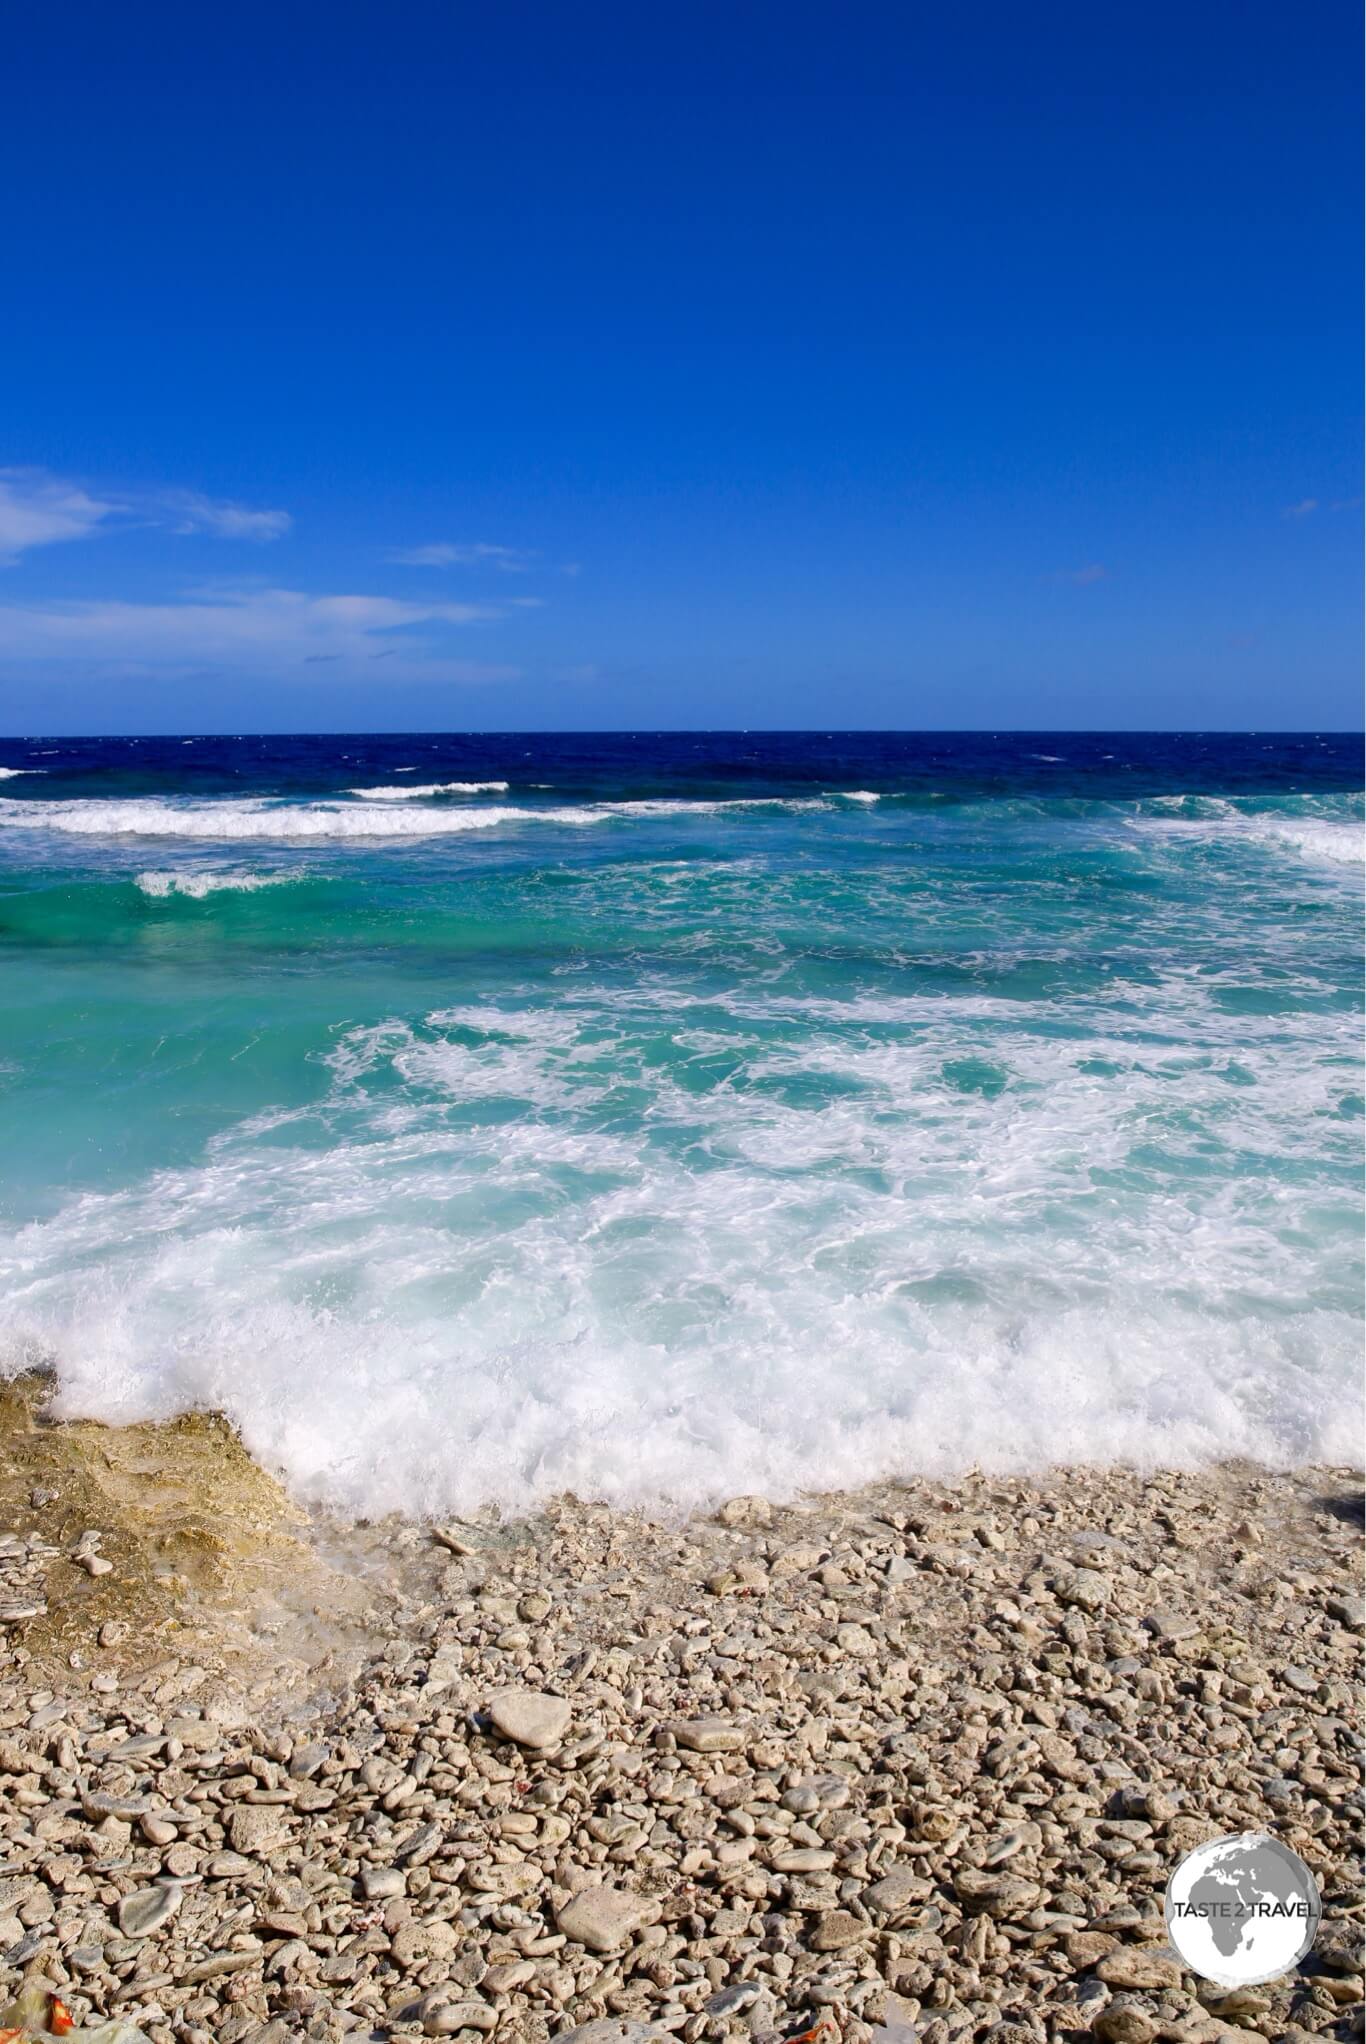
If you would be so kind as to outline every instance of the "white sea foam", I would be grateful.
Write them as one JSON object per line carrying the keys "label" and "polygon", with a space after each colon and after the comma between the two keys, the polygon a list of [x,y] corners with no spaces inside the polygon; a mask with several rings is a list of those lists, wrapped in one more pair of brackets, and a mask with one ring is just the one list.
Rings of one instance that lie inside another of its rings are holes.
{"label": "white sea foam", "polygon": [[1291,847],[1313,861],[1327,864],[1361,868],[1366,851],[1366,835],[1359,824],[1337,823],[1322,819],[1281,819],[1260,818],[1249,820],[1249,834]]}
{"label": "white sea foam", "polygon": [[369,801],[399,801],[425,799],[446,794],[506,793],[510,784],[506,780],[486,780],[482,781],[457,781],[435,784],[417,784],[400,787],[382,786],[352,788],[346,791],[350,795]]}
{"label": "white sea foam", "polygon": [[1290,815],[1240,809],[1222,798],[1156,797],[1153,804],[1175,813],[1134,819],[1134,829],[1173,841],[1188,840],[1240,842],[1293,852],[1312,862],[1327,866],[1361,869],[1366,858],[1366,834],[1361,823],[1310,815]]}
{"label": "white sea foam", "polygon": [[300,871],[265,874],[234,871],[204,871],[170,869],[145,871],[136,876],[136,886],[152,899],[162,899],[177,895],[201,901],[221,892],[251,892],[283,884],[304,877]]}
{"label": "white sea foam", "polygon": [[456,835],[470,831],[525,824],[589,827],[616,818],[702,817],[724,811],[764,809],[800,813],[827,807],[819,798],[703,800],[648,799],[547,807],[499,805],[423,806],[415,799],[442,791],[434,787],[384,791],[384,798],[359,806],[351,800],[202,799],[138,797],[34,802],[0,798],[0,829],[38,829],[89,837],[137,836],[234,842],[309,839],[407,839]]}
{"label": "white sea foam", "polygon": [[542,809],[499,806],[439,809],[384,804],[361,807],[349,802],[306,801],[293,803],[225,798],[217,800],[177,800],[146,797],[37,802],[0,800],[0,829],[40,829],[87,837],[137,836],[233,842],[314,839],[371,839],[446,836],[507,825],[546,823],[586,827],[602,821],[606,812],[586,806]]}
{"label": "white sea foam", "polygon": [[0,780],[4,780],[29,775],[44,774],[47,770],[42,769],[24,768],[16,768],[0,766]]}
{"label": "white sea foam", "polygon": [[[1338,1109],[1356,1068],[1348,1018],[1321,1016],[1297,1039],[1276,1018],[1225,1013],[1207,977],[1196,970],[1116,989],[1082,1035],[1068,1007],[926,996],[894,1040],[877,1002],[802,1002],[758,989],[697,999],[694,1023],[667,981],[624,989],[612,1001],[570,984],[554,1008],[477,1001],[341,1032],[329,1056],[325,1101],[230,1127],[195,1164],[159,1170],[116,1192],[79,1194],[49,1218],[0,1235],[0,1332],[9,1359],[56,1358],[62,1411],[116,1420],[219,1405],[298,1490],[356,1512],[462,1510],[490,1500],[517,1511],[566,1488],[616,1501],[692,1504],[752,1488],[784,1495],[897,1473],[1091,1460],[1180,1465],[1239,1455],[1272,1464],[1357,1459],[1358,1283],[1314,1181],[1328,1143],[1351,1143]],[[974,1092],[945,1073],[976,1042],[999,1085]],[[739,1062],[743,1084],[699,1079],[724,1054]],[[1210,1171],[1216,1156],[1266,1159],[1259,1173]],[[649,1093],[648,1111],[631,1120],[617,1106],[623,1087]],[[676,1031],[674,1061],[659,1065],[660,1017]]]}
{"label": "white sea foam", "polygon": [[647,798],[603,802],[594,806],[602,812],[618,816],[662,817],[715,815],[729,812],[757,810],[798,814],[818,812],[829,808],[828,800],[820,797],[756,797],[722,798]]}
{"label": "white sea foam", "polygon": [[878,792],[863,790],[843,790],[839,792],[842,799],[863,804],[874,804],[881,800],[881,796]]}

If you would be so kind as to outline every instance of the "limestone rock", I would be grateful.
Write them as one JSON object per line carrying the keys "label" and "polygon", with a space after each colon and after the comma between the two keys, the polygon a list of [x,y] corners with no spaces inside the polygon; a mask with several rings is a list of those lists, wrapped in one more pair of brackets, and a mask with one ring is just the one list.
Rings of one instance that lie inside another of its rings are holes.
{"label": "limestone rock", "polygon": [[560,1745],[571,1721],[572,1713],[571,1704],[564,1698],[528,1689],[512,1688],[495,1695],[489,1703],[489,1715],[495,1728],[502,1737],[532,1751],[546,1751]]}
{"label": "limestone rock", "polygon": [[1180,1987],[1183,1969],[1178,1961],[1160,1950],[1147,1950],[1135,1947],[1119,1947],[1100,1958],[1095,1967],[1096,1975],[1111,1988],[1133,1990],[1160,1990]]}
{"label": "limestone rock", "polygon": [[812,1948],[819,1952],[835,1952],[860,1942],[869,1936],[871,1927],[848,1910],[836,1909],[822,1912],[816,1917],[810,1940]]}
{"label": "limestone rock", "polygon": [[557,1926],[565,1935],[595,1952],[604,1953],[615,1951],[625,1944],[653,1911],[646,1899],[629,1891],[605,1886],[590,1886],[580,1891],[556,1911]]}
{"label": "limestone rock", "polygon": [[672,1722],[668,1726],[679,1746],[698,1753],[722,1753],[742,1750],[746,1743],[746,1733],[724,1718],[713,1716]]}
{"label": "limestone rock", "polygon": [[287,1833],[286,1822],[278,1805],[246,1805],[234,1809],[228,1823],[229,1836],[233,1850],[246,1857],[268,1855],[282,1843]]}

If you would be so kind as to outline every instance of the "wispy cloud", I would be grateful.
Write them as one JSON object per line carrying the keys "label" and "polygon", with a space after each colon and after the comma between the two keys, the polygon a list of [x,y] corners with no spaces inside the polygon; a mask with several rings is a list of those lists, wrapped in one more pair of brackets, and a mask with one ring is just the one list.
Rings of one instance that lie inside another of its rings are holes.
{"label": "wispy cloud", "polygon": [[176,531],[183,533],[208,532],[225,538],[267,541],[281,537],[292,527],[290,513],[279,509],[255,509],[232,501],[218,500],[191,491],[169,491],[162,496],[159,503]]}
{"label": "wispy cloud", "polygon": [[1281,515],[1286,519],[1299,521],[1309,517],[1321,509],[1331,513],[1360,510],[1363,500],[1359,497],[1324,501],[1311,497],[1304,498],[1299,502],[1284,509]]}
{"label": "wispy cloud", "polygon": [[79,661],[89,671],[201,671],[212,668],[285,674],[304,665],[342,663],[358,671],[377,658],[394,658],[393,672],[409,679],[480,681],[510,677],[518,670],[448,658],[442,644],[448,628],[468,626],[503,614],[493,607],[461,603],[417,603],[369,594],[314,595],[287,589],[202,591],[178,602],[81,601],[34,604],[0,603],[0,659]]}
{"label": "wispy cloud", "polygon": [[184,534],[206,533],[229,539],[265,541],[281,537],[291,526],[290,514],[282,510],[255,508],[181,489],[95,494],[83,484],[39,468],[0,468],[0,561],[11,565],[25,553],[47,545],[77,540],[124,526],[151,526]]}
{"label": "wispy cloud", "polygon": [[437,542],[412,548],[392,550],[387,558],[395,564],[435,568],[455,566],[492,568],[505,573],[525,573],[532,567],[536,557],[533,551],[485,542]]}
{"label": "wispy cloud", "polygon": [[11,562],[26,550],[86,536],[115,514],[118,508],[114,503],[94,497],[79,485],[34,469],[0,468],[0,560]]}
{"label": "wispy cloud", "polygon": [[1098,563],[1091,563],[1079,567],[1055,571],[1048,579],[1056,583],[1077,587],[1091,586],[1109,578],[1110,571],[1105,565]]}

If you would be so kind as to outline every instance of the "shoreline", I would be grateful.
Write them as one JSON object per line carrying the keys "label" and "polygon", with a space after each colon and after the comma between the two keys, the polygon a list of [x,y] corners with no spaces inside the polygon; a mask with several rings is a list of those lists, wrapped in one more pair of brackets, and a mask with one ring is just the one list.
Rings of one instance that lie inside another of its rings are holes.
{"label": "shoreline", "polygon": [[[1361,2019],[1357,1713],[1362,1619],[1360,1476],[1345,1470],[1071,1471],[887,1484],[788,1504],[736,1498],[711,1517],[666,1523],[565,1498],[528,1521],[342,1526],[299,1511],[211,1417],[120,1429],[42,1421],[40,1381],[0,1386],[3,1642],[0,1658],[0,1765],[10,1794],[0,1886],[0,1997],[33,1968],[54,1981],[79,2018],[130,2017],[159,2044],[280,2044],[292,2037],[492,2035],[531,2044],[600,2017],[654,2025],[661,2038],[785,2037],[826,2017],[854,2044],[877,2022],[914,2022],[923,2044],[1094,2034],[1119,2044],[1355,2034]],[[1324,1935],[1295,1976],[1228,1997],[1185,1972],[1166,1946],[1160,1899],[1171,1865],[1205,1836],[1269,1828],[1307,1859],[1325,1892]]]}

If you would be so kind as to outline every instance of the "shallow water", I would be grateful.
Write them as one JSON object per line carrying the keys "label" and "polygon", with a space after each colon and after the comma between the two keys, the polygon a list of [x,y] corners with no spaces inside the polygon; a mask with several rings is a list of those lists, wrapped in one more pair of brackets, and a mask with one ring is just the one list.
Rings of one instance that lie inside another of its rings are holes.
{"label": "shallow water", "polygon": [[528,1505],[564,1487],[622,1502],[852,1483],[885,1474],[1086,1459],[1189,1463],[1240,1453],[1283,1464],[1356,1457],[1361,1287],[1361,759],[1353,739],[1023,736],[0,741],[0,1099],[0,1356],[56,1361],[65,1410],[114,1419],[220,1406],[297,1489],[354,1512]]}

